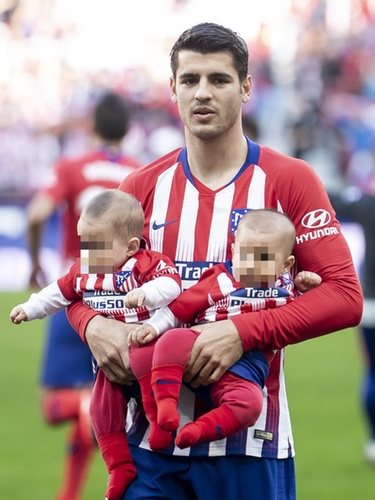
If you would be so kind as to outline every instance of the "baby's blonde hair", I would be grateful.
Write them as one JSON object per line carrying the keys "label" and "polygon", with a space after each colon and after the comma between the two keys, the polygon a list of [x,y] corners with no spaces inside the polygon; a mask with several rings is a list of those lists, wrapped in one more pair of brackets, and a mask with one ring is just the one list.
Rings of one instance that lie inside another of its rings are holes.
{"label": "baby's blonde hair", "polygon": [[143,210],[138,200],[130,194],[116,189],[107,189],[92,198],[85,207],[83,212],[86,216],[99,219],[103,219],[113,231],[114,235],[124,241],[132,237],[136,237],[141,239],[144,226],[144,215]]}
{"label": "baby's blonde hair", "polygon": [[292,254],[293,249],[295,242],[296,233],[294,224],[289,217],[282,213],[271,209],[256,209],[248,212],[241,218],[237,228],[237,235],[246,229],[253,231],[254,233],[264,235],[264,239],[267,240],[269,236],[273,236],[277,235],[285,250],[288,255]]}

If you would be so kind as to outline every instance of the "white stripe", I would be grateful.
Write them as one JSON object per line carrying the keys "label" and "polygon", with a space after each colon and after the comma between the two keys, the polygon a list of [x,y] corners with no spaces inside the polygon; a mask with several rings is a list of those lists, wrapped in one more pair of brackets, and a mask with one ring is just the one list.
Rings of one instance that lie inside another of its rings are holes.
{"label": "white stripe", "polygon": [[103,281],[102,289],[108,291],[106,290],[110,291],[114,290],[113,279],[113,274],[105,274]]}
{"label": "white stripe", "polygon": [[253,209],[260,209],[265,207],[265,185],[266,175],[264,171],[258,166],[254,164],[254,171],[252,179],[249,188],[247,204],[247,207]]}
{"label": "white stripe", "polygon": [[187,261],[194,261],[195,232],[197,216],[199,204],[199,191],[189,182],[186,183],[181,215],[176,252],[176,260]]}
{"label": "white stripe", "polygon": [[292,432],[291,427],[291,423],[287,399],[285,383],[284,370],[283,370],[285,354],[283,349],[280,354],[280,364],[279,387],[279,429],[278,458],[286,458],[285,450],[287,450],[289,445],[291,446],[292,450],[292,455],[294,455],[294,446]]}
{"label": "white stripe", "polygon": [[223,295],[227,295],[236,289],[234,287],[232,282],[227,274],[223,272],[218,275],[217,279],[220,290],[221,291]]}
{"label": "white stripe", "polygon": [[[180,392],[179,403],[180,421],[179,428],[177,432],[185,425],[190,422],[194,420],[194,416],[195,402],[196,398],[194,394],[185,387],[183,385]],[[190,452],[190,448],[182,449],[175,447],[173,455],[185,456],[189,456]]]}
{"label": "white stripe", "polygon": [[267,388],[263,387],[263,405],[261,414],[254,426],[248,428],[247,436],[246,451],[247,454],[251,454],[253,456],[260,457],[262,453],[263,444],[263,440],[254,438],[254,431],[257,429],[262,430],[266,430],[267,408]]}
{"label": "white stripe", "polygon": [[81,276],[77,276],[76,281],[76,289],[78,292],[82,292],[81,285],[82,278]]}
{"label": "white stripe", "polygon": [[227,440],[225,437],[224,439],[210,442],[209,445],[209,450],[208,455],[211,456],[221,456],[223,453],[223,448],[225,451],[226,447],[226,444]]}
{"label": "white stripe", "polygon": [[97,275],[95,274],[89,274],[88,277],[85,289],[88,291],[89,290],[95,290],[95,286],[97,279]]}
{"label": "white stripe", "polygon": [[229,222],[232,210],[232,206],[235,189],[235,183],[232,183],[224,189],[220,191],[215,195],[215,199],[213,211],[213,216],[211,222],[208,250],[206,260],[214,262],[224,262],[226,259],[226,255],[228,231]]}
{"label": "white stripe", "polygon": [[137,260],[134,256],[127,261],[125,263],[122,268],[122,270],[133,270],[134,267],[137,262]]}
{"label": "white stripe", "polygon": [[[180,392],[179,403],[180,421],[179,428],[177,432],[185,425],[193,420],[194,415],[195,399],[195,395],[185,387],[183,385]],[[174,455],[183,456],[189,456],[190,452],[190,448],[182,449],[175,447],[173,453]],[[149,426],[139,446],[144,449],[150,449],[148,442],[149,430]]]}
{"label": "white stripe", "polygon": [[159,176],[155,187],[154,198],[158,203],[153,205],[150,221],[149,233],[151,248],[156,251],[162,252],[164,233],[164,227],[155,230],[151,229],[154,222],[161,224],[165,222],[170,198],[166,193],[171,193],[171,188],[173,179],[178,163],[176,163],[166,170]]}

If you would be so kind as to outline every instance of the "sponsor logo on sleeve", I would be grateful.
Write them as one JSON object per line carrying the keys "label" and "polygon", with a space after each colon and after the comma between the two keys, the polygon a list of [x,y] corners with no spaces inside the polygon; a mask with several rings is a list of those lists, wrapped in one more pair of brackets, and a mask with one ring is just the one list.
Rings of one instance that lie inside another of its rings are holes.
{"label": "sponsor logo on sleeve", "polygon": [[173,267],[169,265],[163,260],[161,259],[158,263],[156,267],[156,273],[160,275],[169,274],[178,274],[178,271]]}
{"label": "sponsor logo on sleeve", "polygon": [[337,227],[328,226],[331,221],[331,216],[329,212],[323,209],[318,209],[307,213],[304,216],[301,222],[302,226],[306,228],[312,230],[307,232],[300,234],[296,237],[296,243],[299,244],[326,236],[335,235],[339,234]]}

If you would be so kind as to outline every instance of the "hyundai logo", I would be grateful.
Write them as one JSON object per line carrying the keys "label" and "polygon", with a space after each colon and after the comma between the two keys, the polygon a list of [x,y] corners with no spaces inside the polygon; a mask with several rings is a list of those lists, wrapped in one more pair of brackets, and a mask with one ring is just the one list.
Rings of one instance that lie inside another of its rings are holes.
{"label": "hyundai logo", "polygon": [[302,224],[304,227],[313,229],[322,227],[327,225],[331,220],[331,216],[328,211],[322,209],[318,209],[308,213],[304,216],[302,220]]}

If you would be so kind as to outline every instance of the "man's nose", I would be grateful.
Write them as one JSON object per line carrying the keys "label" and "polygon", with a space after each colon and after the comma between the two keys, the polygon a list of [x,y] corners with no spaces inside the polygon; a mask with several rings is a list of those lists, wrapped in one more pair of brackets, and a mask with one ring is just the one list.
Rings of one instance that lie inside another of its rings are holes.
{"label": "man's nose", "polygon": [[206,80],[201,80],[198,85],[195,97],[199,100],[207,100],[212,98],[212,93],[211,88],[208,81]]}

